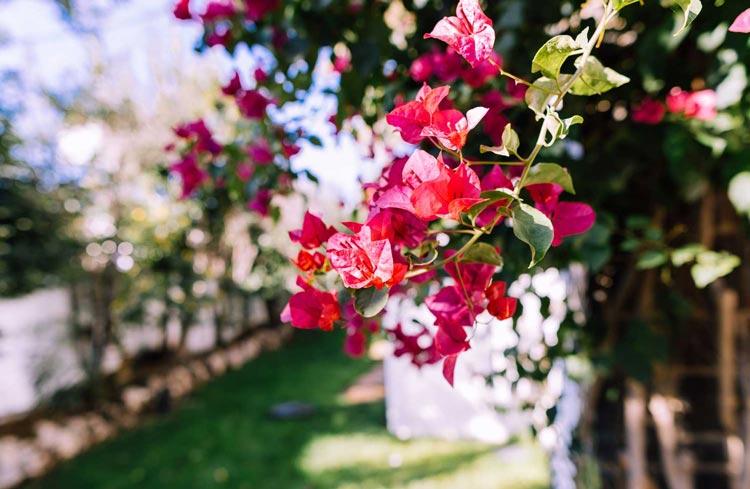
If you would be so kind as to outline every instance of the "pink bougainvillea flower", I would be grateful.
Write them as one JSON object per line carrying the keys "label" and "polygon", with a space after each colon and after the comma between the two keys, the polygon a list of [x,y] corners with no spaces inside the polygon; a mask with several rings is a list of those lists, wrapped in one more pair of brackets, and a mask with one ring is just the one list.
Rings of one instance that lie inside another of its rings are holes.
{"label": "pink bougainvillea flower", "polygon": [[684,113],[686,117],[705,121],[709,121],[713,119],[717,116],[717,107],[718,99],[716,91],[709,89],[699,91],[690,93],[686,101]]}
{"label": "pink bougainvillea flower", "polygon": [[487,309],[490,314],[501,320],[508,319],[514,315],[517,307],[517,299],[506,295],[506,283],[502,281],[496,281],[490,285],[485,292],[485,295],[488,301]]}
{"label": "pink bougainvillea flower", "polygon": [[228,96],[235,96],[238,92],[242,90],[241,80],[239,74],[235,71],[233,76],[229,82],[224,86],[222,88],[222,93]]}
{"label": "pink bougainvillea flower", "polygon": [[420,324],[413,327],[420,328],[413,334],[407,334],[404,330],[402,325],[399,323],[392,329],[388,330],[389,335],[391,336],[394,349],[393,354],[398,358],[405,356],[410,357],[411,363],[419,368],[425,365],[434,364],[440,361],[442,357],[438,354],[431,336],[426,328]]}
{"label": "pink bougainvillea flower", "polygon": [[367,343],[367,338],[364,332],[359,329],[347,328],[347,332],[344,344],[344,351],[350,358],[360,358],[365,355]]}
{"label": "pink bougainvillea flower", "polygon": [[419,143],[424,137],[422,134],[423,129],[431,123],[433,116],[438,110],[440,103],[448,94],[449,90],[448,85],[432,89],[428,85],[423,85],[416,97],[414,101],[408,102],[393,109],[386,117],[387,122],[398,130],[403,140],[408,143],[415,144]]}
{"label": "pink bougainvillea flower", "polygon": [[488,59],[482,61],[473,67],[463,70],[461,76],[465,83],[466,83],[473,88],[479,88],[483,86],[495,76],[498,72],[503,63],[502,57],[497,53],[493,51],[490,55]]}
{"label": "pink bougainvillea flower", "polygon": [[701,90],[696,92],[687,92],[678,87],[674,87],[669,93],[666,100],[667,108],[670,112],[684,115],[686,118],[707,121],[714,119],[717,114],[717,106],[718,100],[716,92],[710,89]]}
{"label": "pink bougainvillea flower", "polygon": [[741,13],[733,22],[729,29],[730,32],[741,33],[750,33],[750,8]]}
{"label": "pink bougainvillea flower", "polygon": [[[501,189],[513,190],[513,184],[500,166],[494,165],[481,179],[481,190],[485,191]],[[497,214],[500,208],[508,204],[507,200],[503,199],[489,206],[476,217],[476,224],[479,226],[486,226],[498,219]],[[496,224],[502,223],[502,218],[497,220]]]}
{"label": "pink bougainvillea flower", "polygon": [[478,107],[469,110],[465,117],[460,111],[452,109],[440,111],[434,114],[429,125],[422,130],[421,136],[436,138],[442,146],[454,151],[460,151],[466,142],[469,131],[473,129],[484,117],[487,113],[489,109],[482,107]]}
{"label": "pink bougainvillea flower", "polygon": [[[453,373],[458,355],[470,348],[469,338],[465,328],[473,326],[477,315],[483,311],[488,302],[492,302],[492,309],[496,312],[504,314],[512,307],[509,301],[502,304],[500,299],[505,295],[505,290],[496,285],[490,286],[496,267],[486,264],[449,262],[445,268],[456,284],[444,287],[437,293],[427,298],[425,304],[435,318],[437,329],[434,342],[438,354],[445,358],[443,374],[452,385]],[[446,255],[449,259],[456,253],[450,250]]]}
{"label": "pink bougainvillea flower", "polygon": [[199,119],[194,121],[182,124],[174,128],[174,132],[179,138],[194,141],[195,143],[195,150],[199,152],[207,152],[216,155],[220,153],[222,149],[221,145],[215,141],[212,134],[202,119]]}
{"label": "pink bougainvillea flower", "polygon": [[466,350],[468,346],[467,335],[464,327],[472,326],[475,316],[481,312],[481,308],[470,309],[463,293],[457,284],[443,288],[435,294],[426,298],[425,304],[435,318],[435,325],[439,328],[435,338],[438,351],[443,356],[457,353]]}
{"label": "pink bougainvillea flower", "polygon": [[247,208],[255,212],[260,216],[267,217],[269,214],[270,203],[272,198],[272,194],[270,190],[266,189],[259,189],[255,196],[247,203]]}
{"label": "pink bougainvillea flower", "polygon": [[227,48],[229,47],[233,40],[231,30],[225,26],[221,26],[208,31],[206,37],[206,43],[209,47],[220,46]]}
{"label": "pink bougainvillea flower", "polygon": [[182,20],[188,20],[192,19],[192,15],[189,8],[189,0],[177,0],[173,7],[173,14],[175,18]]}
{"label": "pink bougainvillea flower", "polygon": [[261,68],[259,67],[254,70],[253,75],[254,79],[259,83],[263,83],[268,80],[268,76],[267,73]]}
{"label": "pink bougainvillea flower", "polygon": [[460,0],[454,17],[446,17],[439,21],[431,33],[425,34],[424,38],[433,38],[443,41],[467,60],[472,66],[476,66],[490,56],[493,51],[495,40],[495,34],[491,20],[485,15],[480,6],[478,0]]}
{"label": "pink bougainvillea flower", "polygon": [[206,6],[205,12],[199,16],[203,22],[213,22],[231,17],[237,12],[232,1],[222,0],[211,0]]}
{"label": "pink bougainvillea flower", "polygon": [[346,72],[350,70],[352,66],[351,61],[351,56],[344,56],[338,55],[334,57],[332,64],[334,71],[338,73],[342,73]]}
{"label": "pink bougainvillea flower", "polygon": [[436,158],[430,154],[423,150],[416,150],[404,163],[401,170],[400,180],[406,185],[412,189],[418,188],[422,184],[435,180],[443,176],[448,174],[448,168],[443,161],[442,157]]}
{"label": "pink bougainvillea flower", "polygon": [[559,184],[546,183],[548,184],[538,184],[527,186],[526,189],[530,194],[538,209],[549,216],[554,210],[558,204],[560,195],[561,195],[564,189]]}
{"label": "pink bougainvillea flower", "polygon": [[525,97],[528,87],[526,84],[518,83],[514,80],[508,79],[506,83],[506,91],[511,98],[517,101],[524,101]]}
{"label": "pink bougainvillea flower", "polygon": [[286,323],[290,323],[295,327],[301,329],[320,329],[326,331],[332,330],[334,322],[341,318],[341,310],[335,295],[332,293],[319,290],[311,286],[298,277],[297,284],[304,290],[293,295],[281,315],[281,320]]}
{"label": "pink bougainvillea flower", "polygon": [[475,172],[464,163],[454,170],[447,167],[441,157],[437,159],[428,153],[418,149],[409,159],[404,166],[402,177],[405,185],[390,192],[387,196],[393,198],[392,204],[398,205],[396,194],[399,190],[403,196],[408,198],[415,215],[421,219],[429,221],[441,216],[450,216],[457,220],[459,214],[480,201],[480,181]]}
{"label": "pink bougainvillea flower", "polygon": [[666,109],[663,103],[648,97],[646,97],[638,104],[633,107],[632,114],[632,120],[638,123],[650,125],[655,125],[660,123],[663,119],[666,113]]}
{"label": "pink bougainvillea flower", "polygon": [[687,92],[678,87],[673,87],[670,91],[667,96],[666,101],[667,109],[672,113],[683,113],[685,110],[687,100],[689,96],[689,92]]}
{"label": "pink bougainvillea flower", "polygon": [[426,223],[418,218],[412,213],[402,209],[392,208],[387,208],[370,215],[366,223],[366,225],[372,229],[372,239],[377,240],[388,239],[394,246],[405,246],[409,248],[417,248],[424,240],[427,233],[427,227]]}
{"label": "pink bougainvillea flower", "polygon": [[282,144],[282,152],[286,158],[290,158],[297,154],[301,151],[301,147],[297,144],[291,143],[284,141]]}
{"label": "pink bougainvillea flower", "polygon": [[[485,291],[489,286],[496,267],[487,264],[450,262],[446,265],[446,269],[454,281],[455,285],[444,287],[436,294],[427,298],[425,302],[428,308],[436,318],[436,325],[446,333],[453,340],[453,344],[445,337],[440,338],[442,345],[438,342],[438,350],[444,355],[456,353],[464,348],[462,344],[466,342],[466,336],[464,328],[472,325],[477,314],[481,313],[484,307]],[[446,256],[453,256],[450,251]]]}
{"label": "pink bougainvillea flower", "polygon": [[280,0],[245,0],[245,14],[247,19],[251,21],[256,22],[260,20],[270,12],[276,9],[280,4]]}
{"label": "pink bougainvillea flower", "polygon": [[241,181],[245,182],[249,181],[254,173],[254,165],[247,163],[242,163],[237,166],[236,174]]}
{"label": "pink bougainvillea flower", "polygon": [[305,272],[309,272],[323,270],[326,268],[326,256],[319,252],[310,253],[305,250],[300,250],[294,263],[299,269]]}
{"label": "pink bougainvillea flower", "polygon": [[267,107],[273,102],[257,90],[249,90],[238,93],[236,100],[237,105],[241,113],[246,117],[250,119],[262,119],[265,115]]}
{"label": "pink bougainvillea flower", "polygon": [[293,242],[298,243],[305,248],[310,249],[317,249],[337,232],[334,228],[326,225],[319,217],[307,211],[304,216],[302,228],[297,230],[289,231],[290,238]]}
{"label": "pink bougainvillea flower", "polygon": [[464,64],[461,56],[451,49],[449,48],[443,53],[433,53],[433,64],[434,74],[439,81],[446,83],[451,83],[459,78],[463,71]]}
{"label": "pink bougainvillea flower", "polygon": [[456,354],[445,357],[442,371],[444,377],[448,383],[452,386],[454,385],[454,378],[455,370],[457,362],[459,356],[460,355]]}
{"label": "pink bougainvillea flower", "polygon": [[403,280],[407,269],[406,265],[395,258],[391,244],[387,239],[376,240],[372,239],[372,230],[367,226],[362,226],[356,234],[336,233],[327,241],[327,252],[332,268],[338,272],[347,288],[358,289],[373,287],[377,288],[390,287]]}
{"label": "pink bougainvillea flower", "polygon": [[559,246],[566,237],[585,233],[593,226],[596,220],[596,214],[592,207],[584,203],[576,202],[560,202],[550,218],[554,229],[554,238],[552,244],[554,246]]}
{"label": "pink bougainvillea flower", "polygon": [[[461,289],[465,296],[469,297],[474,305],[478,307],[482,304],[482,295],[490,284],[493,275],[496,269],[493,265],[479,263],[451,262],[445,266],[447,272],[451,276]],[[456,253],[452,250],[450,250],[446,253],[446,257],[451,257]]]}
{"label": "pink bougainvillea flower", "polygon": [[409,70],[409,74],[412,79],[417,82],[427,82],[432,76],[434,72],[433,55],[428,53],[420,56],[413,61]]}
{"label": "pink bougainvillea flower", "polygon": [[374,203],[377,207],[403,209],[426,221],[430,221],[442,216],[449,216],[455,219],[463,212],[480,201],[480,182],[475,172],[465,164],[455,169],[449,168],[444,162],[442,156],[438,159],[423,150],[416,150],[404,165],[402,172],[402,183],[391,186],[377,195]]}
{"label": "pink bougainvillea flower", "polygon": [[198,166],[197,159],[195,155],[191,153],[183,157],[183,159],[171,165],[169,170],[179,175],[182,185],[182,198],[186,198],[193,194],[208,178],[208,173],[203,169]]}
{"label": "pink bougainvillea flower", "polygon": [[[382,169],[380,177],[377,182],[370,183],[363,186],[366,194],[367,202],[380,208],[393,207],[386,205],[382,206],[378,203],[388,192],[403,186],[402,172],[408,158],[404,157],[399,158],[395,158],[387,165]],[[407,195],[403,200],[405,207],[395,206],[396,208],[412,209]]]}
{"label": "pink bougainvillea flower", "polygon": [[563,190],[561,186],[554,184],[539,184],[526,187],[535,202],[537,208],[550,218],[554,231],[553,246],[559,246],[566,237],[585,233],[594,225],[596,218],[596,213],[588,204],[577,202],[560,202],[559,197]]}
{"label": "pink bougainvillea flower", "polygon": [[259,140],[249,147],[248,146],[247,152],[250,158],[259,165],[266,165],[272,163],[274,158],[274,155],[268,142],[266,139],[259,139]]}

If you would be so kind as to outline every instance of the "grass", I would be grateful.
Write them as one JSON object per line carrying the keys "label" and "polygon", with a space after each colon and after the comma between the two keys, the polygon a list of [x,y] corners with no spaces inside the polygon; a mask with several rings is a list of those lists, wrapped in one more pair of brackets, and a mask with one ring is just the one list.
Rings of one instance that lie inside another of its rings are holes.
{"label": "grass", "polygon": [[[390,437],[384,427],[384,408],[382,403],[348,406],[340,401],[340,392],[373,364],[346,359],[340,352],[341,337],[314,332],[298,332],[292,342],[280,351],[264,354],[238,371],[231,372],[198,390],[169,415],[151,419],[138,429],[123,434],[60,466],[46,477],[26,485],[24,489],[207,489],[214,488],[259,489],[463,489],[540,489],[548,486],[544,457],[537,448],[527,445],[499,449],[478,443],[425,440],[402,442]],[[319,410],[311,418],[289,421],[271,420],[267,414],[270,405],[289,400],[298,400],[315,404]]]}

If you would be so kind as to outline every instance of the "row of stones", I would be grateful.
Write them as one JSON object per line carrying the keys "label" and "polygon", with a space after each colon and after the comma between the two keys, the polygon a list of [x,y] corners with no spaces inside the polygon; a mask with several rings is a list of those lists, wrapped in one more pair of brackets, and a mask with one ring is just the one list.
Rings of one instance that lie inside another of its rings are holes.
{"label": "row of stones", "polygon": [[214,352],[204,358],[192,360],[183,365],[176,366],[162,373],[151,375],[143,385],[128,386],[121,391],[120,403],[106,403],[95,411],[73,415],[61,420],[40,420],[34,425],[33,436],[26,438],[7,436],[0,438],[0,489],[9,489],[29,479],[44,475],[58,463],[71,458],[116,435],[118,431],[134,427],[144,415],[158,408],[158,404],[182,398],[199,386],[231,369],[236,369],[258,356],[260,352],[276,350],[291,336],[291,328],[284,326],[274,329],[260,330],[251,337]]}

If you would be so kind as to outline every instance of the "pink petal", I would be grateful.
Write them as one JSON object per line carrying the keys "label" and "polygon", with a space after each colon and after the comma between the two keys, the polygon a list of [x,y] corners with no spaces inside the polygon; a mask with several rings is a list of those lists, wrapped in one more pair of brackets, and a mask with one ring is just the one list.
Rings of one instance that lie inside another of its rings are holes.
{"label": "pink petal", "polygon": [[416,97],[416,102],[421,102],[424,109],[430,114],[432,114],[436,112],[440,104],[447,96],[451,87],[447,85],[432,89],[425,84],[418,93]]}
{"label": "pink petal", "polygon": [[454,385],[454,374],[458,356],[458,354],[445,357],[443,365],[443,375],[447,382],[452,386]]}
{"label": "pink petal", "polygon": [[565,237],[585,233],[592,227],[596,219],[596,215],[593,209],[587,204],[575,202],[559,202],[552,218],[552,222],[554,229],[554,235],[553,246],[558,246]]}
{"label": "pink petal", "polygon": [[424,127],[430,123],[430,115],[419,102],[409,102],[396,108],[386,115],[386,119],[387,123],[398,130],[403,140],[408,143],[413,144],[419,143],[424,137],[420,135]]}
{"label": "pink petal", "polygon": [[733,22],[729,29],[730,32],[743,33],[750,33],[750,9],[747,9],[740,14]]}
{"label": "pink petal", "polygon": [[423,150],[417,150],[409,158],[403,168],[402,175],[403,181],[413,189],[423,183],[435,180],[441,176],[443,164],[439,162],[435,157]]}
{"label": "pink petal", "polygon": [[490,109],[483,107],[477,107],[472,109],[467,112],[466,117],[468,121],[468,126],[469,130],[470,130],[477,126],[480,121],[481,121]]}

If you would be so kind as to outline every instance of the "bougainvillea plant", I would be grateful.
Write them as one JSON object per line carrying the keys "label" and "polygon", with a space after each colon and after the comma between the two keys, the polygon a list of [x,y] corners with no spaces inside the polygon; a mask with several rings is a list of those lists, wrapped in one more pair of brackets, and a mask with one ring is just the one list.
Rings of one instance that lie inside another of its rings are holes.
{"label": "bougainvillea plant", "polygon": [[[449,86],[430,87],[426,82],[413,100],[398,105],[385,118],[406,143],[431,146],[433,153],[418,148],[408,157],[395,159],[378,182],[366,188],[368,214],[364,222],[345,222],[346,231],[335,232],[317,216],[308,213],[302,228],[291,235],[303,247],[297,260],[302,291],[293,296],[281,318],[296,327],[330,330],[336,321],[376,317],[384,309],[390,295],[402,293],[409,287],[433,287],[424,302],[435,318],[436,333],[428,357],[443,359],[443,375],[452,384],[458,356],[470,348],[471,329],[477,325],[477,316],[485,310],[502,321],[515,315],[516,299],[506,295],[506,282],[493,278],[503,265],[502,252],[491,241],[500,226],[511,227],[516,238],[529,246],[530,268],[538,264],[552,247],[560,245],[566,237],[584,233],[595,224],[595,211],[588,205],[561,197],[575,192],[571,175],[559,164],[536,161],[541,151],[567,136],[571,126],[584,122],[580,115],[561,116],[565,96],[594,96],[628,83],[628,78],[606,67],[592,54],[619,10],[638,0],[607,1],[592,33],[586,28],[576,37],[556,35],[540,48],[532,60],[532,72],[541,75],[531,83],[505,71],[497,61],[493,23],[483,12],[477,0],[460,0],[454,16],[442,18],[425,37],[443,41],[474,69],[481,66],[489,76],[505,76],[525,89],[524,100],[540,125],[537,139],[526,146],[510,124],[503,124],[496,146],[466,147],[468,134],[490,113],[498,109],[487,96],[488,106],[471,108],[465,114],[452,108]],[[670,93],[670,111],[697,118],[708,117],[710,93]],[[664,109],[658,102],[645,101],[639,117],[646,122],[663,117]],[[409,71],[415,79],[428,80],[433,67],[426,58]],[[401,349],[419,359],[426,357],[416,341],[406,341],[400,332]],[[686,25],[699,13],[694,1],[683,7]],[[343,286],[331,286],[330,274],[335,272]],[[350,302],[358,315],[342,314]],[[363,333],[348,323],[350,335]]]}

